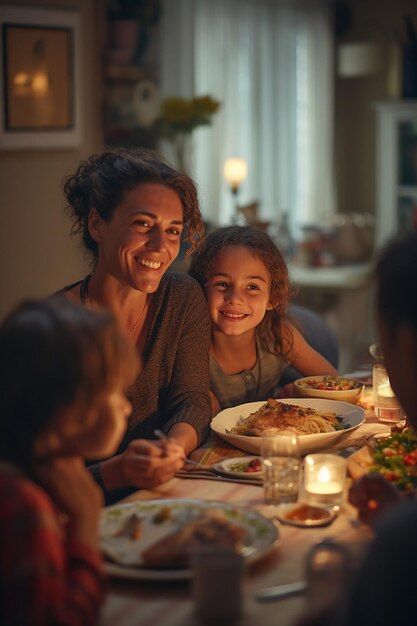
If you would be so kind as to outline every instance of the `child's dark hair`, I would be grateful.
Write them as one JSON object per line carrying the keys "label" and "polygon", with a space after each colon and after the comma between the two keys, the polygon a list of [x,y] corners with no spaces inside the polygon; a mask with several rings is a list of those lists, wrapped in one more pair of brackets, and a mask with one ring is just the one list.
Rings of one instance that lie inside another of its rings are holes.
{"label": "child's dark hair", "polygon": [[77,410],[89,409],[101,392],[119,385],[126,388],[130,385],[138,371],[138,358],[133,345],[118,328],[111,313],[92,311],[68,301],[63,295],[43,300],[31,300],[23,302],[9,314],[0,326],[0,458],[29,468],[32,460],[33,449],[38,437],[50,424],[59,410],[77,404]]}
{"label": "child's dark hair", "polygon": [[185,232],[185,239],[191,244],[191,250],[195,248],[204,233],[204,227],[201,216],[195,184],[189,176],[174,169],[157,152],[141,149],[113,148],[91,156],[80,164],[75,173],[64,180],[64,191],[67,201],[67,209],[73,220],[72,233],[82,233],[84,246],[95,264],[98,252],[97,242],[92,239],[88,226],[88,219],[91,209],[95,208],[102,219],[108,222],[112,217],[115,209],[122,201],[125,193],[140,184],[150,183],[164,185],[177,193],[182,203]]}
{"label": "child's dark hair", "polygon": [[414,230],[390,242],[381,253],[376,267],[377,285],[377,303],[378,313],[390,329],[395,329],[399,324],[407,323],[417,330],[417,231]]}
{"label": "child's dark hair", "polygon": [[199,283],[204,291],[210,276],[211,269],[218,254],[225,248],[231,246],[242,246],[251,251],[265,266],[270,276],[271,283],[270,292],[270,303],[274,309],[266,311],[264,318],[257,329],[257,333],[264,349],[272,353],[283,354],[283,329],[282,324],[286,316],[290,295],[290,286],[287,265],[282,255],[270,236],[266,232],[249,227],[237,226],[229,226],[215,231],[207,236],[193,255],[189,272]]}

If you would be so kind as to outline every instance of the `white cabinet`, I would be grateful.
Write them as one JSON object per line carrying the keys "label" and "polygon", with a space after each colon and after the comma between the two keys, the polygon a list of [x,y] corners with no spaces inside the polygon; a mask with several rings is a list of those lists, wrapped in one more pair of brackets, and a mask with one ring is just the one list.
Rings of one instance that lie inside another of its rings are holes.
{"label": "white cabinet", "polygon": [[417,100],[380,102],[375,105],[377,118],[376,187],[376,247],[380,248],[390,237],[417,226]]}

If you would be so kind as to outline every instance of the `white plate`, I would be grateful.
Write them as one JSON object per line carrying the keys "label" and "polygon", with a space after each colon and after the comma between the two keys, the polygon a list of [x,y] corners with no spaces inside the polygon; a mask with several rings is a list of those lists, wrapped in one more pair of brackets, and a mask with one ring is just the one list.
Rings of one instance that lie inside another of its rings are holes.
{"label": "white plate", "polygon": [[[346,402],[311,398],[290,398],[279,400],[284,403],[297,405],[303,407],[309,407],[319,411],[331,411],[343,417],[343,423],[350,426],[342,430],[332,432],[303,435],[299,436],[301,451],[303,455],[319,451],[331,446],[340,436],[357,428],[363,423],[365,415],[364,409]],[[252,402],[223,410],[214,417],[211,423],[212,430],[229,443],[238,448],[254,454],[260,454],[260,447],[261,437],[229,434],[229,431],[239,420],[258,410],[266,401],[261,402]]]}
{"label": "white plate", "polygon": [[[247,532],[247,537],[242,552],[246,559],[250,563],[263,557],[274,548],[278,541],[278,531],[274,523],[257,512],[227,503],[187,499],[159,499],[161,500],[140,501],[107,507],[102,512],[100,522],[100,545],[105,556],[113,555],[122,549],[126,554],[140,559],[140,555],[143,550],[164,536],[176,531],[181,526],[181,519],[187,516],[191,509],[197,512],[209,508],[221,509],[224,515],[244,527]],[[124,565],[106,560],[105,565],[106,572],[110,575],[121,578],[127,578],[139,580],[156,580],[160,581],[181,580],[191,578],[191,569],[175,570],[157,570],[143,567],[139,564]],[[142,531],[139,539],[135,541],[129,538],[112,536],[132,513],[137,513],[143,521]],[[158,524],[153,521],[155,515],[165,508],[169,509],[172,514],[170,519]]]}
{"label": "white plate", "polygon": [[248,478],[248,479],[259,478],[261,481],[263,475],[262,470],[250,472],[242,471],[238,471],[231,469],[234,465],[239,464],[249,464],[252,460],[257,459],[261,460],[259,456],[243,456],[241,457],[234,457],[223,460],[214,465],[214,468],[220,473],[229,476],[233,477]]}
{"label": "white plate", "polygon": [[289,512],[297,509],[305,503],[297,502],[299,503],[279,504],[276,510],[276,517],[283,523],[301,527],[311,527],[324,526],[329,524],[336,518],[336,514],[333,510],[322,507],[313,507],[319,509],[320,509],[326,513],[326,517],[322,519],[310,519],[302,520],[290,519],[286,517]]}

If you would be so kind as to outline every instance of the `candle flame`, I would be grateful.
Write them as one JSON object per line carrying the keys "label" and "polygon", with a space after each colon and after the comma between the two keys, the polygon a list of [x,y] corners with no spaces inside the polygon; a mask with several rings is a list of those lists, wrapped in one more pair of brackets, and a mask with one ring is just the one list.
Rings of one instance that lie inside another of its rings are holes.
{"label": "candle flame", "polygon": [[329,470],[327,466],[322,466],[319,471],[318,474],[318,481],[322,483],[329,482],[330,482],[331,478]]}

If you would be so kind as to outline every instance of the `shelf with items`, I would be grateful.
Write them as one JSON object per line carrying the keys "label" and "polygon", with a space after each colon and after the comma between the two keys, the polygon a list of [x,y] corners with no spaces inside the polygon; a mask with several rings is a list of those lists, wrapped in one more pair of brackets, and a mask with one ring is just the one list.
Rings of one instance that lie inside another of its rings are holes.
{"label": "shelf with items", "polygon": [[375,107],[377,118],[377,134],[376,209],[376,247],[380,248],[391,237],[408,230],[417,227],[417,100],[403,100],[401,101],[389,101],[376,103]]}

